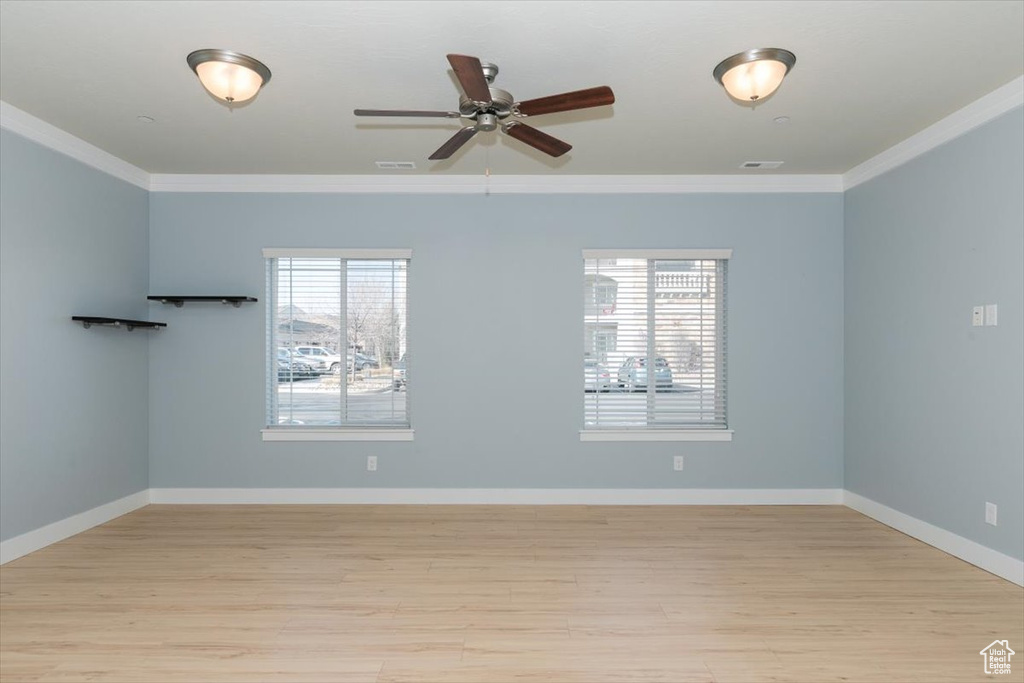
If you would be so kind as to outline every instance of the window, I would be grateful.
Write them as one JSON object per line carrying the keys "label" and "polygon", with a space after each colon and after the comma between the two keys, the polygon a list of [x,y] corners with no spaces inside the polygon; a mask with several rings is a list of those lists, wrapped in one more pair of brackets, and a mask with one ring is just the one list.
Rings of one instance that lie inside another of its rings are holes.
{"label": "window", "polygon": [[267,383],[265,440],[350,439],[404,440],[411,438],[405,360],[407,352],[407,280],[411,251],[399,250],[264,249],[267,266]]}
{"label": "window", "polygon": [[580,435],[582,440],[729,440],[726,398],[726,274],[731,250],[586,250],[584,255],[584,425]]}

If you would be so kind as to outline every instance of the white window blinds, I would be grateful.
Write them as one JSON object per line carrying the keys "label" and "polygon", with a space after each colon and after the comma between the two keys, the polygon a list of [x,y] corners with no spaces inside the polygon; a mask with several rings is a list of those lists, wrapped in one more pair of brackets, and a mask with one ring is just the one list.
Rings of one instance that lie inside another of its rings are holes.
{"label": "white window blinds", "polygon": [[726,273],[730,250],[699,250],[631,251],[590,250],[584,252],[584,430],[622,429],[727,429],[726,394]]}
{"label": "white window blinds", "polygon": [[267,427],[276,429],[385,427],[408,428],[410,423],[407,399],[407,280],[410,252],[402,250],[298,250],[268,249],[263,252],[267,260]]}

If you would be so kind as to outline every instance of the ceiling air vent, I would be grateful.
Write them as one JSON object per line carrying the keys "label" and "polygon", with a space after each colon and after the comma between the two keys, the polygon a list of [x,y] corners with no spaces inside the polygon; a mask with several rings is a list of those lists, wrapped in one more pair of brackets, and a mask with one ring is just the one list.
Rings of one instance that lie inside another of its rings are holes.
{"label": "ceiling air vent", "polygon": [[777,169],[785,162],[779,161],[746,161],[741,164],[740,168],[747,169]]}
{"label": "ceiling air vent", "polygon": [[414,170],[416,167],[415,163],[410,161],[377,161],[376,166],[380,169]]}

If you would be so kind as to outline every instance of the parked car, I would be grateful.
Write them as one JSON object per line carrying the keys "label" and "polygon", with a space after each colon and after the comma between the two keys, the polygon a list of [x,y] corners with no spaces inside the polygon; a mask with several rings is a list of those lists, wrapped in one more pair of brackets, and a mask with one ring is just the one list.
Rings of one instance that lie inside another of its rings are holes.
{"label": "parked car", "polygon": [[290,349],[281,347],[277,351],[277,366],[278,381],[290,381],[318,376],[320,373],[309,363],[304,360],[304,357]]}
{"label": "parked car", "polygon": [[404,353],[400,360],[395,362],[392,367],[393,383],[394,390],[397,391],[407,387],[406,361]]}
{"label": "parked car", "polygon": [[584,361],[584,388],[585,392],[607,392],[611,390],[612,382],[608,369],[594,360],[588,359]]}
{"label": "parked car", "polygon": [[318,375],[317,371],[307,364],[300,361],[294,361],[290,363],[286,360],[277,359],[278,377],[278,382],[286,382],[315,377]]}
{"label": "parked car", "polygon": [[326,372],[330,372],[334,374],[339,374],[341,370],[341,356],[323,347],[317,346],[297,346],[293,348],[300,354],[309,360],[313,366],[321,368]]}
{"label": "parked car", "polygon": [[[619,368],[617,374],[617,382],[619,387],[631,391],[646,390],[649,382],[648,377],[648,357],[628,357]],[[654,378],[655,390],[669,389],[673,388],[673,378],[671,369],[666,358],[658,357],[655,361]]]}
{"label": "parked car", "polygon": [[368,368],[378,369],[380,366],[379,361],[375,358],[371,356],[356,352],[350,362],[356,371],[361,371]]}

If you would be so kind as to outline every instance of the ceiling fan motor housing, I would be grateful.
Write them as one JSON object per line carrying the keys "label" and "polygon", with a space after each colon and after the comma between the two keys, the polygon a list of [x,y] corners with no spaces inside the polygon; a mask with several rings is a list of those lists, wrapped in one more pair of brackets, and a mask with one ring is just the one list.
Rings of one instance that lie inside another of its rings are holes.
{"label": "ceiling fan motor housing", "polygon": [[507,91],[495,88],[489,88],[491,102],[489,106],[481,108],[476,103],[465,96],[461,96],[459,110],[463,117],[472,119],[477,118],[479,114],[492,114],[501,119],[506,118],[512,114],[513,105],[515,101],[513,95]]}

